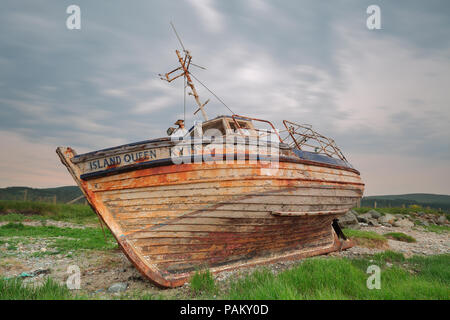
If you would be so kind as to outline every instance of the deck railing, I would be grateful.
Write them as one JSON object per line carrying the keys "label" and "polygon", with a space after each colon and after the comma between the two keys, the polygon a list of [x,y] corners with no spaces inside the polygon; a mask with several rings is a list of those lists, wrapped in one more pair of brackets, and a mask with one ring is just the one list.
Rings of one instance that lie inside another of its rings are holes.
{"label": "deck railing", "polygon": [[330,157],[336,157],[344,161],[347,161],[345,157],[333,139],[326,137],[313,130],[311,125],[303,124],[301,125],[287,120],[282,120],[286,130],[281,131],[289,133],[282,141],[291,147],[295,147],[299,150],[325,154]]}

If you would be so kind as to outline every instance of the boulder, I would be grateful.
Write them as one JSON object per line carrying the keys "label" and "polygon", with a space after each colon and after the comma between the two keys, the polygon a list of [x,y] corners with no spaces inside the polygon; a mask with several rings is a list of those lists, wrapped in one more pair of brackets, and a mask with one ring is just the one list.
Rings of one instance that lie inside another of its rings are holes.
{"label": "boulder", "polygon": [[438,223],[436,224],[443,225],[447,224],[447,220],[448,221],[446,217],[447,216],[441,215],[437,220],[436,222]]}
{"label": "boulder", "polygon": [[382,217],[378,218],[378,222],[384,224],[393,224],[395,220],[395,219],[394,215],[390,214],[385,214],[387,215],[381,216]]}
{"label": "boulder", "polygon": [[344,216],[339,217],[338,222],[339,220],[339,225],[343,228],[348,228],[357,229],[360,227],[358,223],[356,211],[355,213],[353,210],[349,210]]}
{"label": "boulder", "polygon": [[368,220],[372,218],[371,214],[367,213],[359,215],[357,217],[358,222],[367,223],[368,223]]}
{"label": "boulder", "polygon": [[401,219],[399,220],[394,222],[393,225],[395,227],[403,227],[410,228],[414,226],[414,223],[412,222],[407,219]]}
{"label": "boulder", "polygon": [[128,285],[129,284],[125,283],[121,282],[122,283],[115,283],[108,288],[108,292],[112,293],[116,293],[125,291],[127,289]]}
{"label": "boulder", "polygon": [[375,210],[371,209],[373,210],[371,210],[368,212],[366,213],[369,214],[370,214],[372,218],[377,219],[382,216],[381,215],[381,214]]}
{"label": "boulder", "polygon": [[376,219],[368,219],[368,225],[371,226],[380,226],[380,225],[377,221]]}

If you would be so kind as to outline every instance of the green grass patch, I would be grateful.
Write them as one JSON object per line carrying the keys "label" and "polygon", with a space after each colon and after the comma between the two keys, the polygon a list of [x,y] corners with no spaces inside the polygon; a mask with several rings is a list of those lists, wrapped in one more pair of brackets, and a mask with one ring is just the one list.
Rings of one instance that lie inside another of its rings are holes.
{"label": "green grass patch", "polygon": [[[444,284],[449,288],[450,286],[450,254],[442,254],[444,255],[424,256],[414,256],[407,260],[408,263],[413,271],[419,273],[421,277]],[[447,299],[450,299],[450,294],[449,296]]]}
{"label": "green grass patch", "polygon": [[443,225],[431,225],[431,224],[427,226],[423,225],[422,226],[426,231],[433,232],[441,234],[442,233],[446,233],[450,232],[450,227]]}
{"label": "green grass patch", "polygon": [[395,240],[405,242],[411,243],[416,242],[416,239],[413,237],[403,233],[399,232],[390,232],[392,233],[388,233],[384,234],[384,237]]}
{"label": "green grass patch", "polygon": [[207,270],[202,270],[196,271],[190,280],[190,284],[191,290],[194,295],[209,294],[213,294],[217,292],[217,287],[214,279],[209,269],[205,269]]}
{"label": "green grass patch", "polygon": [[[107,250],[117,248],[117,243],[108,229],[105,229],[106,238],[106,242],[101,228],[86,228],[82,229],[76,228],[63,228],[52,226],[27,226],[20,223],[9,223],[0,227],[0,237],[9,237],[45,238],[52,241],[51,248],[57,248],[58,252],[42,253],[45,254],[53,254],[61,252],[75,251],[81,249]],[[10,239],[8,239],[9,244]]]}
{"label": "green grass patch", "polygon": [[[223,297],[227,299],[345,299],[447,299],[450,295],[450,290],[448,285],[449,275],[450,255],[446,255],[430,257],[415,257],[407,260],[400,254],[388,252],[367,258],[350,260],[335,258],[314,258],[308,259],[296,267],[282,272],[276,275],[267,269],[256,271],[246,277],[232,281],[230,291]],[[368,265],[377,264],[381,269],[381,289],[368,289],[366,285],[367,278],[371,275],[366,273]],[[393,266],[386,267],[386,261],[393,261]],[[415,268],[413,272],[402,265],[407,265]]]}
{"label": "green grass patch", "polygon": [[69,204],[56,204],[40,202],[24,201],[0,200],[0,221],[20,222],[24,220],[36,220],[51,219],[61,221],[65,221],[77,223],[93,223],[97,221],[97,217],[90,207],[86,205]]}
{"label": "green grass patch", "polygon": [[0,300],[57,300],[80,299],[86,298],[82,296],[74,296],[67,287],[59,284],[50,278],[48,278],[43,285],[25,285],[22,280],[17,278],[7,280],[0,278]]}
{"label": "green grass patch", "polygon": [[354,241],[357,245],[366,247],[371,248],[386,248],[388,247],[387,243],[387,239],[383,236],[371,231],[365,231],[350,229],[344,229],[343,231],[346,236]]}

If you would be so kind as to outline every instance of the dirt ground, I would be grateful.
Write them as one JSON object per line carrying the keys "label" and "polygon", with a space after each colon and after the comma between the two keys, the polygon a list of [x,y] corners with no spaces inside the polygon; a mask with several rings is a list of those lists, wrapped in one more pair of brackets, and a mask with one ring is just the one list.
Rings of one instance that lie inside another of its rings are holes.
{"label": "dirt ground", "polygon": [[[0,276],[8,278],[22,275],[26,283],[40,283],[48,276],[64,284],[69,276],[68,270],[69,266],[77,265],[80,269],[81,275],[81,288],[79,292],[97,298],[111,298],[124,293],[109,293],[108,288],[115,283],[125,283],[129,286],[125,292],[130,299],[145,294],[156,296],[161,293],[166,297],[174,298],[183,297],[189,289],[188,285],[174,289],[160,289],[144,279],[119,249],[104,251],[85,250],[78,252],[71,252],[63,254],[35,256],[33,253],[46,251],[47,241],[38,238],[33,241],[18,245],[15,255],[8,255],[0,260]],[[410,243],[393,240],[388,240],[390,250],[401,252],[407,257],[415,254],[428,255],[450,253],[450,233],[441,233],[427,232],[420,227],[409,228],[389,227],[380,227],[362,227],[361,230],[372,231],[381,234],[389,232],[403,232],[415,238],[418,242]],[[337,256],[353,258],[366,254],[372,254],[383,250],[360,247],[356,246],[345,251],[332,253],[327,256]],[[246,269],[229,272],[225,272],[215,275],[217,281],[224,283],[231,276],[235,277],[253,270]],[[281,271],[299,262],[295,261],[287,261],[274,264],[267,266],[275,272]],[[48,220],[46,224],[61,227],[81,228],[85,226]],[[39,225],[39,222],[26,222],[23,224]],[[6,245],[0,247],[0,251],[6,252]],[[24,273],[32,276],[23,276]]]}

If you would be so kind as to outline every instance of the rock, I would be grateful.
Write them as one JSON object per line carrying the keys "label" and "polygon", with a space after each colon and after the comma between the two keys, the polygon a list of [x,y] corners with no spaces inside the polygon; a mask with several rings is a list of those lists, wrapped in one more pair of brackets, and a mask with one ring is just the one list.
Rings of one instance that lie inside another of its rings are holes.
{"label": "rock", "polygon": [[417,213],[419,216],[424,216],[425,214],[425,213],[421,211]]}
{"label": "rock", "polygon": [[425,220],[423,221],[421,221],[424,226],[429,226],[429,223]]}
{"label": "rock", "polygon": [[372,218],[371,214],[367,213],[359,215],[357,217],[358,222],[367,223],[368,223],[368,220]]}
{"label": "rock", "polygon": [[116,293],[125,291],[127,289],[128,285],[127,283],[119,282],[120,283],[115,283],[108,288],[108,292],[112,293]]}
{"label": "rock", "polygon": [[379,219],[378,217],[378,222],[382,224],[393,224],[395,220],[395,217],[391,214],[387,214],[383,216],[382,215]]}
{"label": "rock", "polygon": [[446,217],[447,216],[441,215],[437,220],[436,222],[438,223],[436,224],[443,225],[447,224],[447,220],[448,221]]}
{"label": "rock", "polygon": [[375,210],[371,209],[373,210],[371,210],[368,212],[366,213],[369,214],[370,214],[372,218],[377,219],[382,216],[381,215],[381,214]]}
{"label": "rock", "polygon": [[414,226],[414,223],[410,221],[407,219],[400,219],[402,220],[395,221],[393,224],[394,227],[405,227],[409,228]]}
{"label": "rock", "polygon": [[380,224],[376,221],[378,220],[372,219],[368,219],[368,225],[371,226],[380,226]]}
{"label": "rock", "polygon": [[358,220],[356,219],[357,215],[353,210],[349,210],[344,216],[339,217],[338,222],[339,220],[339,225],[343,228],[350,228],[355,229],[359,228]]}
{"label": "rock", "polygon": [[36,269],[38,270],[34,270],[31,274],[34,276],[40,275],[43,274],[48,274],[50,273],[50,269]]}

